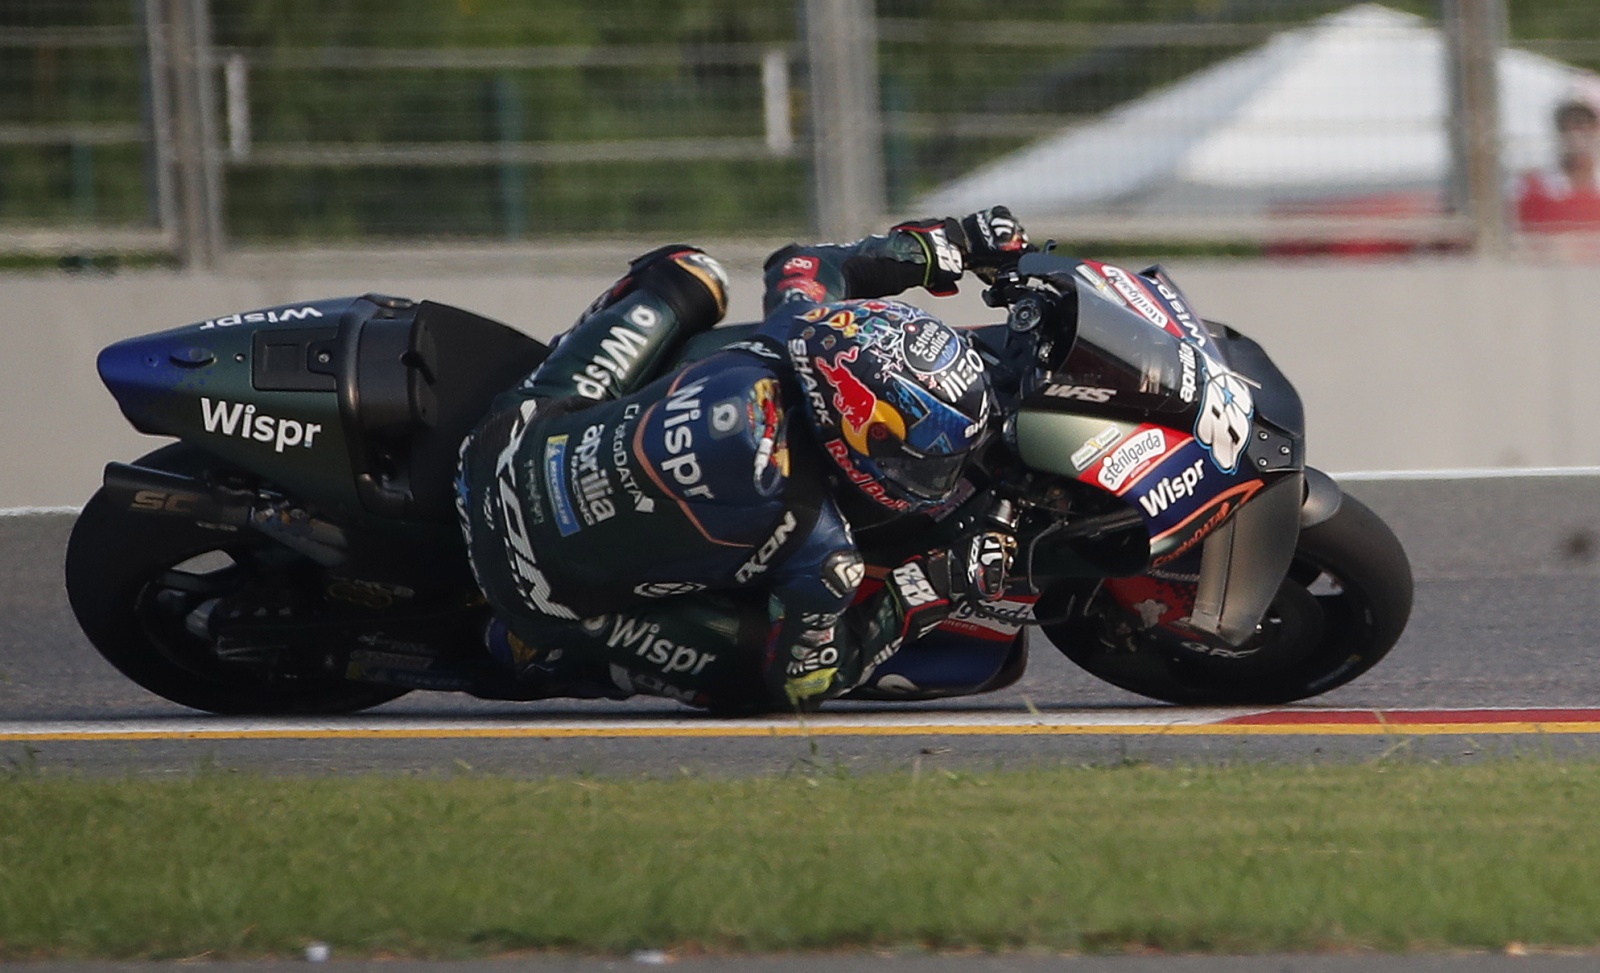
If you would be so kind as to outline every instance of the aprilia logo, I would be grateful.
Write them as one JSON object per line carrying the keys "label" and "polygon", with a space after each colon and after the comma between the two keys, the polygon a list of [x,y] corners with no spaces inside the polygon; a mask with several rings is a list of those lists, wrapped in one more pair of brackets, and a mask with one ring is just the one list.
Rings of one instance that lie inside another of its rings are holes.
{"label": "aprilia logo", "polygon": [[574,485],[580,510],[586,522],[591,525],[610,519],[616,514],[616,507],[612,498],[613,490],[608,471],[601,468],[599,462],[604,426],[597,424],[587,427],[574,451]]}
{"label": "aprilia logo", "polygon": [[1181,370],[1179,396],[1185,403],[1193,403],[1198,395],[1198,367],[1197,354],[1193,344],[1183,343],[1178,346],[1178,354]]}

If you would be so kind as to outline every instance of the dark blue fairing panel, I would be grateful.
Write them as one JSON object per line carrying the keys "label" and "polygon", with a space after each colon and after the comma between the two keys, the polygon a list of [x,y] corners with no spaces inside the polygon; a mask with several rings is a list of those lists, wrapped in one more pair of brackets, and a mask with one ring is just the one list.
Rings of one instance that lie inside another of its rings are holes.
{"label": "dark blue fairing panel", "polygon": [[220,466],[253,472],[303,500],[390,517],[449,521],[454,457],[462,437],[482,418],[493,397],[534,369],[547,351],[542,344],[502,324],[446,305],[368,295],[302,303],[233,314],[113,344],[98,356],[99,374],[128,420],[138,431],[186,440],[220,459]]}
{"label": "dark blue fairing panel", "polygon": [[1258,343],[1228,326],[1215,325],[1233,370],[1255,382],[1255,403],[1258,416],[1298,439],[1306,434],[1303,404],[1295,388]]}
{"label": "dark blue fairing panel", "polygon": [[[101,377],[130,423],[142,433],[176,437],[194,443],[232,467],[268,473],[284,489],[327,497],[334,504],[352,504],[350,449],[336,391],[337,343],[341,321],[360,298],[341,298],[238,313],[115,343],[102,351],[96,363]],[[300,382],[276,382],[255,363],[272,361],[280,346],[298,349]]]}
{"label": "dark blue fairing panel", "polygon": [[967,695],[999,688],[1006,684],[1011,671],[1025,660],[1025,634],[1021,633],[1005,640],[988,640],[937,629],[896,654],[872,672],[866,683],[848,697],[859,699],[929,699]]}
{"label": "dark blue fairing panel", "polygon": [[[96,360],[99,375],[130,423],[141,433],[180,436],[194,429],[197,401],[204,398],[219,404],[251,396],[256,391],[252,363],[256,332],[265,329],[308,336],[324,330],[330,338],[336,334],[341,320],[359,298],[340,298],[237,313],[121,341],[104,348]],[[332,368],[326,370],[323,390],[331,391],[335,381]],[[216,406],[217,411],[231,414],[231,408]],[[239,421],[234,421],[234,435],[239,431]]]}

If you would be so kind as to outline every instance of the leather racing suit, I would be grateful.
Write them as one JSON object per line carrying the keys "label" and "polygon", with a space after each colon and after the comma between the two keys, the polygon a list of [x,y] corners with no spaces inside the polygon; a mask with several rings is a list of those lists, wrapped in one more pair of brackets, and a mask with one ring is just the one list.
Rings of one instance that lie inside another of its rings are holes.
{"label": "leather racing suit", "polygon": [[865,566],[835,497],[837,468],[798,415],[799,398],[817,386],[815,376],[798,375],[785,348],[810,311],[829,301],[885,297],[919,285],[948,294],[961,271],[959,251],[936,252],[926,223],[843,245],[792,246],[774,253],[765,266],[764,320],[756,336],[651,380],[688,335],[714,325],[725,304],[720,268],[693,247],[666,247],[635,261],[631,273],[598,300],[527,380],[503,396],[463,446],[457,500],[475,577],[504,626],[491,629],[490,650],[517,672],[527,697],[656,695],[726,711],[803,708],[852,689],[906,642],[940,624],[951,608],[950,564],[921,558],[891,570],[881,590],[854,604]]}

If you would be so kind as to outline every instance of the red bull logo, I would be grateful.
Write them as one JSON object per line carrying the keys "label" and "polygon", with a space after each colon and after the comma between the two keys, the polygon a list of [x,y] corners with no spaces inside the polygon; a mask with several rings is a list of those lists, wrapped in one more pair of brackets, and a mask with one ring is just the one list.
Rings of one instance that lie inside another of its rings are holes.
{"label": "red bull logo", "polygon": [[849,444],[858,454],[867,455],[866,431],[872,423],[882,424],[894,435],[903,440],[906,434],[905,422],[898,412],[887,403],[883,402],[852,373],[844,366],[858,359],[860,347],[854,346],[834,356],[831,364],[819,357],[814,359],[814,364],[835,390],[832,401],[843,421],[841,431]]}
{"label": "red bull logo", "polygon": [[853,347],[835,356],[832,365],[819,358],[814,360],[817,368],[834,388],[833,405],[845,421],[856,431],[862,431],[871,419],[878,402],[876,396],[854,375],[843,365],[855,362],[859,355],[859,347]]}

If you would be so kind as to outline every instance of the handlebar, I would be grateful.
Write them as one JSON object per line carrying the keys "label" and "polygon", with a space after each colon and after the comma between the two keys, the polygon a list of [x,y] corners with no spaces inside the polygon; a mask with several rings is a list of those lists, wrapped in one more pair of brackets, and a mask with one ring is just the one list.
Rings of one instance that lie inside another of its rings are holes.
{"label": "handlebar", "polygon": [[1070,349],[1076,332],[1076,269],[1081,262],[1053,252],[1053,240],[1042,249],[1025,253],[1010,267],[997,272],[982,295],[987,306],[1008,309],[1005,345],[994,350],[1001,366],[1010,372],[1008,385],[1018,401],[1031,395]]}

